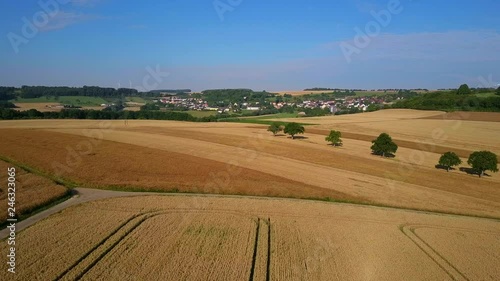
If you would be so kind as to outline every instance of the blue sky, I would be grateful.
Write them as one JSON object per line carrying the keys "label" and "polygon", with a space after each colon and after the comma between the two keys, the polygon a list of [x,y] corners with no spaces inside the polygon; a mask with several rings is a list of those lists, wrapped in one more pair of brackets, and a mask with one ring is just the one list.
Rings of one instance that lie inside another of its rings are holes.
{"label": "blue sky", "polygon": [[[443,0],[439,1],[411,0],[343,0],[336,1],[288,0],[167,0],[159,1],[77,0],[0,1],[0,85],[50,85],[128,87],[143,89],[190,88],[197,91],[214,88],[251,88],[257,90],[299,90],[310,87],[358,88],[427,88],[432,89],[454,87],[464,83],[474,86],[496,86],[500,81],[500,15],[500,0]],[[155,69],[160,75],[152,75]]]}

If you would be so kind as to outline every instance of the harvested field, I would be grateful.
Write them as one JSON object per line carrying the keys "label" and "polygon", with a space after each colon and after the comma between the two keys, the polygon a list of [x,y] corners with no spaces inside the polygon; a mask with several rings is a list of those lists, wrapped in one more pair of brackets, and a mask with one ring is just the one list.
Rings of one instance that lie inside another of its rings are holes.
{"label": "harvested field", "polygon": [[[370,154],[370,136],[360,134],[363,138],[344,139],[344,147],[334,148],[327,145],[322,134],[327,130],[308,128],[315,134],[306,134],[304,139],[293,141],[285,137],[274,137],[267,132],[265,126],[227,123],[201,123],[146,121],[131,120],[127,125],[122,121],[109,122],[110,129],[100,129],[102,121],[37,120],[22,122],[0,122],[0,128],[36,128],[35,130],[1,129],[7,137],[0,141],[0,155],[5,155],[50,172],[55,172],[53,163],[69,163],[69,169],[62,168],[63,176],[77,181],[84,186],[103,188],[123,188],[131,190],[154,190],[295,197],[304,198],[330,198],[406,208],[483,216],[500,217],[500,178],[494,174],[481,179],[457,170],[449,173],[433,168],[440,156],[438,152],[454,149],[443,144],[426,149],[417,143],[409,141],[401,147],[395,159],[384,159]],[[403,119],[421,117],[425,112],[403,111]],[[385,117],[398,121],[396,112],[388,112]],[[458,153],[464,157],[474,148],[469,144],[468,149]],[[80,156],[72,160],[72,150],[81,151]],[[96,140],[81,135],[93,136]],[[485,137],[484,142],[493,142]]]}
{"label": "harvested field", "polygon": [[[17,277],[21,280],[49,280],[57,278],[64,280],[186,280],[399,280],[403,275],[405,280],[498,280],[500,273],[495,266],[498,262],[500,223],[495,220],[426,214],[410,211],[286,199],[264,199],[224,196],[152,195],[108,199],[85,203],[60,212],[18,234],[18,255],[24,257],[18,261]],[[6,264],[2,264],[0,278],[7,279]],[[5,252],[7,244],[0,245],[0,251]]]}
{"label": "harvested field", "polygon": [[[500,131],[496,122],[488,122],[474,121],[471,114],[471,120],[465,119],[452,120],[452,119],[442,120],[443,112],[433,111],[401,110],[383,110],[377,112],[349,115],[321,117],[282,119],[276,121],[308,123],[318,125],[312,126],[308,126],[308,129],[334,130],[339,130],[346,134],[354,134],[355,139],[359,135],[376,137],[383,132],[390,134],[396,141],[411,142],[421,146],[433,146],[446,147],[460,151],[490,150],[500,155]],[[496,116],[498,113],[480,113],[486,116]]]}
{"label": "harvested field", "polygon": [[17,216],[19,217],[31,212],[37,208],[63,197],[67,194],[67,188],[41,176],[36,175],[29,173],[18,167],[0,160],[0,182],[2,183],[0,189],[0,224],[5,222],[7,218],[8,198],[7,181],[8,176],[7,169],[11,167],[14,167],[16,171],[15,182],[16,185],[15,190],[16,197],[15,208]]}
{"label": "harvested field", "polygon": [[444,113],[440,115],[425,117],[425,119],[451,120],[477,121],[492,122],[500,122],[500,112],[452,112],[448,113]]}
{"label": "harvested field", "polygon": [[[16,110],[21,111],[26,111],[31,109],[35,109],[41,112],[58,112],[65,108],[63,108],[61,103],[15,103],[16,107],[17,106]],[[101,110],[104,108],[100,106],[81,106],[81,109],[86,110]]]}
{"label": "harvested field", "polygon": [[[0,155],[6,156],[39,168],[46,172],[58,175],[75,181],[85,186],[94,188],[119,187],[126,190],[193,192],[201,193],[242,194],[268,196],[335,198],[351,200],[364,200],[360,197],[343,194],[339,192],[301,183],[279,176],[275,176],[250,169],[243,168],[234,164],[220,162],[216,159],[210,160],[172,151],[168,151],[107,141],[91,139],[79,136],[42,131],[8,130],[1,130],[3,137],[0,141]],[[146,139],[142,139],[141,143],[148,144]],[[249,161],[248,158],[239,161]]]}
{"label": "harvested field", "polygon": [[16,110],[23,111],[25,111],[31,109],[35,109],[41,112],[59,111],[63,108],[59,107],[62,104],[58,103],[15,103],[16,107],[17,106]]}
{"label": "harvested field", "polygon": [[[483,231],[464,228],[459,228],[449,229],[436,226],[429,226],[417,225],[415,226],[408,226],[417,238],[424,242],[434,251],[443,255],[447,262],[457,266],[456,271],[460,273],[464,276],[468,276],[470,280],[487,280],[496,276],[500,276],[500,267],[497,266],[500,264],[500,236],[495,232]],[[473,252],[479,252],[479,255],[469,255]],[[460,244],[460,247],[455,246]]]}

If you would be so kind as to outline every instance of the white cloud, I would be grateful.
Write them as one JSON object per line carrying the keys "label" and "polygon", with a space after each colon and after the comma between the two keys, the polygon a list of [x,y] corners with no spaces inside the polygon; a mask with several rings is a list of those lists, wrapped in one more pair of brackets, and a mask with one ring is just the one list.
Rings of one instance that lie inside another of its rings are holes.
{"label": "white cloud", "polygon": [[62,29],[68,26],[84,21],[94,19],[97,17],[93,15],[79,13],[60,11],[52,17],[50,19],[46,25],[40,27],[40,31],[45,31],[43,32]]}
{"label": "white cloud", "polygon": [[79,6],[90,7],[94,6],[99,2],[103,1],[101,0],[71,0],[71,3],[74,5]]}

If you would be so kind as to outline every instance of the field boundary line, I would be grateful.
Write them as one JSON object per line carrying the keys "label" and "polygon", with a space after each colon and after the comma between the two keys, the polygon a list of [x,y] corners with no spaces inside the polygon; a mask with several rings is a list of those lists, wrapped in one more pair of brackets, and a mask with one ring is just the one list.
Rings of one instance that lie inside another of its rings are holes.
{"label": "field boundary line", "polygon": [[71,189],[81,186],[77,183],[68,179],[63,178],[55,176],[49,173],[45,172],[33,167],[8,157],[1,155],[0,156],[0,160],[2,160],[6,162],[19,167],[29,173],[43,177],[44,177],[50,180],[59,185],[65,186],[66,188]]}

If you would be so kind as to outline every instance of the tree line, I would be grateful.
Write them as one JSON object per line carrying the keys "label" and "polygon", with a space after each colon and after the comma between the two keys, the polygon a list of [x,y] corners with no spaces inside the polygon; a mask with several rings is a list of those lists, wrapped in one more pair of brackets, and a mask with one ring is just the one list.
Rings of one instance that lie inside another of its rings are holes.
{"label": "tree line", "polygon": [[0,87],[0,100],[13,100],[17,98],[37,98],[45,96],[52,96],[56,97],[61,96],[83,96],[109,98],[116,98],[126,96],[131,96],[154,97],[164,92],[171,94],[183,94],[191,92],[191,89],[168,90],[157,90],[146,92],[140,92],[136,89],[124,88],[119,88],[117,89],[108,87],[88,86],[78,87],[56,86],[22,86],[21,88],[11,87]]}
{"label": "tree line", "polygon": [[423,94],[399,101],[392,105],[392,108],[404,108],[426,110],[437,110],[452,111],[456,110],[471,111],[500,112],[500,86],[495,92],[498,96],[480,97],[476,96],[477,89],[471,89],[465,84],[460,86],[458,90],[448,91],[440,91],[431,93]]}
{"label": "tree line", "polygon": [[129,119],[166,120],[201,122],[215,122],[220,119],[216,116],[211,116],[199,118],[193,116],[187,113],[181,112],[165,111],[152,111],[146,110],[136,111],[110,110],[92,110],[70,109],[64,109],[58,112],[43,112],[33,109],[25,111],[19,111],[7,108],[0,108],[0,120],[33,119],[87,119],[106,120]]}

